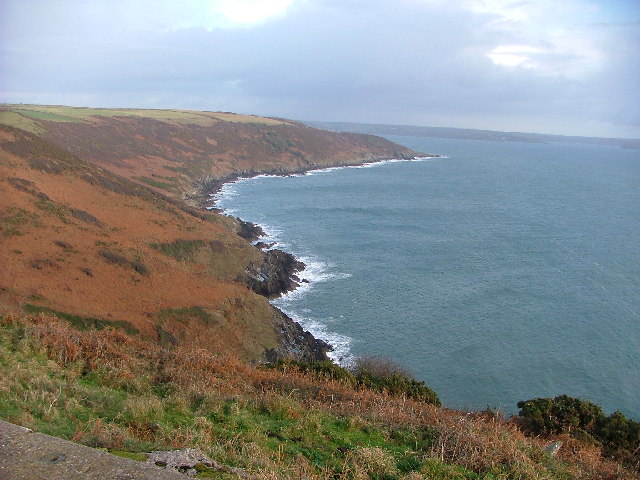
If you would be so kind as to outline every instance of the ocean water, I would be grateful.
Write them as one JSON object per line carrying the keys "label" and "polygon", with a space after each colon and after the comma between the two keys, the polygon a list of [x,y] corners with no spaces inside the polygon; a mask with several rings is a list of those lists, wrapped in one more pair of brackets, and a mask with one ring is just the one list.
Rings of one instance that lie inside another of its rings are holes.
{"label": "ocean water", "polygon": [[334,344],[333,358],[346,364],[359,354],[389,357],[403,364],[438,393],[445,406],[470,409],[499,408],[508,414],[517,412],[516,402],[536,397],[566,394],[597,402],[609,413],[617,409],[640,420],[640,151],[575,144],[529,144],[402,137],[388,138],[420,151],[441,154],[442,158],[384,162],[363,167],[329,169],[292,177],[257,177],[226,185],[216,197],[217,206],[232,214],[261,225],[277,247],[298,255],[308,266],[301,276],[311,282],[273,302],[317,336]]}

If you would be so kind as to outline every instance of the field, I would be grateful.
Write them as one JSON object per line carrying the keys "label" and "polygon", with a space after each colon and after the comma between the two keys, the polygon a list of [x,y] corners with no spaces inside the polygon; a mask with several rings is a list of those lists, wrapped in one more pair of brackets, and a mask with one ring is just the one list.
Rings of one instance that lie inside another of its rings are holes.
{"label": "field", "polygon": [[[288,124],[285,121],[256,116],[236,114],[227,112],[203,112],[183,110],[149,109],[117,109],[83,108],[60,106],[6,105],[0,105],[5,111],[0,113],[0,123],[19,128],[29,125],[29,119],[45,120],[55,122],[89,122],[94,120],[98,117],[132,117],[147,118],[184,125],[191,125],[210,126],[217,122],[253,123],[267,125],[279,125]],[[6,115],[10,112],[14,115]],[[41,133],[30,130],[33,133]]]}

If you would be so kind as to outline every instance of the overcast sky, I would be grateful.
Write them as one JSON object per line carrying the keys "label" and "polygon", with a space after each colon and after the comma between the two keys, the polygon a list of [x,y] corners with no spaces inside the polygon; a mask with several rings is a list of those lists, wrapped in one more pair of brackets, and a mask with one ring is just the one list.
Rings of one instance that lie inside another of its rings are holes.
{"label": "overcast sky", "polygon": [[307,120],[346,121],[477,128],[514,131],[640,138],[640,0],[175,0],[0,0],[0,102],[106,107],[181,108],[249,113]]}

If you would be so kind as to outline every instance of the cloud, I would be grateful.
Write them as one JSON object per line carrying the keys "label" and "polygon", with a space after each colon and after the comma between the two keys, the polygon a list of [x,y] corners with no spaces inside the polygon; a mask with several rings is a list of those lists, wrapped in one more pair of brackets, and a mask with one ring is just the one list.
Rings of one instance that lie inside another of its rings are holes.
{"label": "cloud", "polygon": [[632,5],[610,11],[605,3],[582,0],[519,2],[493,1],[446,2],[442,0],[323,0],[154,2],[32,0],[4,1],[0,34],[1,99],[8,101],[88,104],[95,106],[134,106],[231,110],[304,119],[363,121],[609,135],[640,136],[640,100],[635,92],[640,78],[637,46],[640,39],[639,9]]}
{"label": "cloud", "polygon": [[284,14],[293,4],[295,0],[220,0],[222,1],[212,2],[211,10],[214,15],[222,17],[225,21],[222,25],[253,25],[265,22],[274,17]]}

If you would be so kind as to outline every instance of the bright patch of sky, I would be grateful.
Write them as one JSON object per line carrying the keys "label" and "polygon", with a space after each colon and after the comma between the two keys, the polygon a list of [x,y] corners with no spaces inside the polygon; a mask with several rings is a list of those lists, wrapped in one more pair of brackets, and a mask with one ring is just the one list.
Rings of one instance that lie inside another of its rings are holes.
{"label": "bright patch of sky", "polygon": [[210,31],[216,29],[223,29],[246,28],[260,25],[269,21],[282,17],[296,1],[299,3],[305,0],[188,0],[177,2],[150,0],[138,0],[130,4],[114,1],[111,9],[116,10],[120,9],[122,16],[126,18],[127,24],[131,29],[151,29],[169,31],[193,28],[202,28]]}
{"label": "bright patch of sky", "polygon": [[242,25],[246,26],[259,24],[284,14],[287,10],[294,2],[294,0],[222,0],[211,2],[211,10],[216,16],[220,16],[223,20],[222,26]]}

